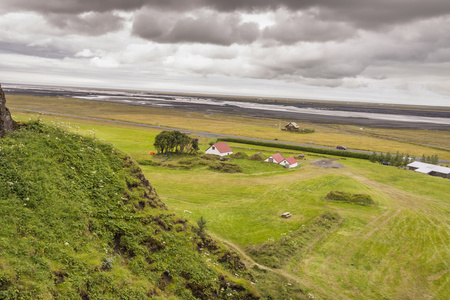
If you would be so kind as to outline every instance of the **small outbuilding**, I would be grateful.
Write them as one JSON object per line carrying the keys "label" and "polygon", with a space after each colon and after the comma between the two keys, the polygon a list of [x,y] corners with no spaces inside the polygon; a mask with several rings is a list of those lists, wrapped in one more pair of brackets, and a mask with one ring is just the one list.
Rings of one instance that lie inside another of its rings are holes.
{"label": "small outbuilding", "polygon": [[441,166],[415,161],[407,165],[408,169],[419,173],[428,174],[432,176],[436,176],[450,179],[450,168]]}
{"label": "small outbuilding", "polygon": [[279,164],[285,160],[284,156],[280,153],[279,153],[272,155],[268,157],[268,158],[264,160],[264,162],[275,163],[275,164]]}
{"label": "small outbuilding", "polygon": [[295,122],[291,122],[287,124],[283,130],[288,131],[299,131],[300,129],[300,128]]}
{"label": "small outbuilding", "polygon": [[285,168],[293,168],[298,166],[298,161],[292,156],[288,158],[286,158],[279,164],[284,165]]}
{"label": "small outbuilding", "polygon": [[212,145],[207,149],[205,153],[208,154],[221,156],[221,157],[232,154],[233,152],[232,150],[226,142],[219,142],[221,143],[216,143]]}

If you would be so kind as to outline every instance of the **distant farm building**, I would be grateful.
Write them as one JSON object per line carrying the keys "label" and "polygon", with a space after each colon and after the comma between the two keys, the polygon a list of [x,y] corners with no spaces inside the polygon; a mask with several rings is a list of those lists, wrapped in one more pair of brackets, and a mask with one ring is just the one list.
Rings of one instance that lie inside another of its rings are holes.
{"label": "distant farm building", "polygon": [[297,167],[298,165],[298,163],[296,159],[292,156],[288,158],[284,158],[284,157],[281,153],[277,153],[277,154],[272,155],[263,161],[265,162],[274,163],[282,165],[286,168],[290,168]]}
{"label": "distant farm building", "polygon": [[300,129],[300,127],[294,122],[290,122],[290,123],[286,125],[284,129],[281,130],[290,131],[299,131]]}
{"label": "distant farm building", "polygon": [[232,154],[233,152],[232,150],[226,142],[219,142],[221,143],[216,143],[212,145],[207,149],[205,153],[208,154],[222,156],[220,157]]}
{"label": "distant farm building", "polygon": [[408,170],[413,170],[420,173],[427,174],[434,176],[436,176],[450,179],[450,168],[441,166],[414,161],[406,166],[410,169]]}

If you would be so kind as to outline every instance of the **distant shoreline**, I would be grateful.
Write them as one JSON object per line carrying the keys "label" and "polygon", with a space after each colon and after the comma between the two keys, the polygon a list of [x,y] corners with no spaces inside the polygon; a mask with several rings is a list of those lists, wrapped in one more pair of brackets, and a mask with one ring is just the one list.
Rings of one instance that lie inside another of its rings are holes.
{"label": "distant shoreline", "polygon": [[54,97],[75,98],[96,101],[108,102],[139,106],[146,106],[185,111],[218,114],[280,119],[288,121],[296,121],[327,124],[352,125],[366,127],[404,129],[419,129],[442,130],[450,131],[450,107],[434,107],[416,106],[329,101],[297,100],[247,97],[195,95],[191,94],[161,93],[134,91],[108,90],[85,88],[68,88],[28,85],[18,85],[4,84],[3,89],[7,94],[16,95],[27,95],[45,97]]}

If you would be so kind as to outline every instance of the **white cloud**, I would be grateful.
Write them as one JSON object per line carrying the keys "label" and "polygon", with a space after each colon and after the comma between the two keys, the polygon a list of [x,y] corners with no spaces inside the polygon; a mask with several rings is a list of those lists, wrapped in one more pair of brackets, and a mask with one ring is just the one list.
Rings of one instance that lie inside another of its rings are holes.
{"label": "white cloud", "polygon": [[[301,97],[305,96],[345,98],[350,95],[364,99],[381,98],[393,101],[421,101],[426,97],[442,101],[449,98],[450,36],[447,32],[450,27],[450,19],[446,2],[434,0],[441,9],[427,8],[424,2],[413,0],[410,6],[400,11],[396,0],[383,1],[387,7],[369,13],[374,5],[371,1],[321,2],[314,7],[302,1],[279,1],[285,7],[275,9],[264,1],[241,2],[237,1],[168,1],[158,4],[154,1],[109,2],[103,6],[101,1],[68,1],[65,6],[59,1],[38,2],[23,0],[7,0],[1,2],[0,25],[0,80],[11,81],[8,76],[22,82],[36,80],[36,74],[46,73],[40,79],[49,78],[49,85],[59,80],[104,85],[114,81],[114,86],[126,84],[151,88],[148,82],[160,87],[209,89],[267,93],[280,88],[285,93]],[[399,13],[398,20],[393,19],[393,11]]]}

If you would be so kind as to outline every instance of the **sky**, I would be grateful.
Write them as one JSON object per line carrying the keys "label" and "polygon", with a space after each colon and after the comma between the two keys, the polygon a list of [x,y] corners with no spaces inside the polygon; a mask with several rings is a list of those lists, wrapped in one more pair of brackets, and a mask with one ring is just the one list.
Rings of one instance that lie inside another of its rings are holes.
{"label": "sky", "polygon": [[263,0],[44,0],[0,0],[0,83],[15,83],[163,91],[278,97],[311,99],[450,106],[450,0]]}

